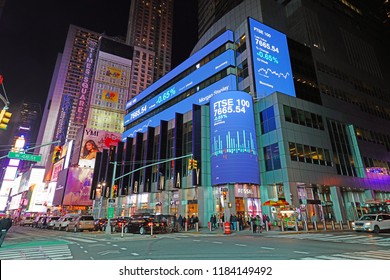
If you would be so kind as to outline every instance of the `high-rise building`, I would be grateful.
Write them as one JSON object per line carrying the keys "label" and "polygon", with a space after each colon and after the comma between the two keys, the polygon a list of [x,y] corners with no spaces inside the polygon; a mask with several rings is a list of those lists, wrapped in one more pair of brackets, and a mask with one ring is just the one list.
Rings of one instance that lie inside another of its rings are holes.
{"label": "high-rise building", "polygon": [[[125,112],[125,104],[129,97],[129,91],[131,67],[131,60],[133,53],[133,49],[124,43],[112,40],[92,31],[74,25],[70,25],[63,53],[58,56],[46,104],[38,139],[38,143],[47,144],[59,140],[59,144],[63,144],[71,140],[75,140],[79,129],[87,127],[94,129],[120,133],[123,131],[123,116]],[[48,145],[41,148],[39,152],[42,156],[42,165],[46,164],[53,146]]]}
{"label": "high-rise building", "polygon": [[134,47],[134,54],[130,93],[132,98],[135,96],[171,70],[172,40],[173,18],[173,0],[147,0],[143,1],[131,1],[126,44]]}
{"label": "high-rise building", "polygon": [[[141,208],[152,208],[157,212],[199,216],[202,221],[207,220],[212,213],[226,214],[239,213],[245,217],[267,212],[274,222],[282,223],[282,217],[289,215],[290,220],[308,220],[314,215],[328,221],[346,221],[356,219],[367,210],[367,203],[371,201],[384,203],[390,199],[390,113],[389,87],[388,27],[383,25],[386,15],[383,2],[321,0],[317,1],[293,0],[289,1],[245,0],[214,22],[199,40],[189,58],[127,103],[125,122],[126,153],[133,163],[126,183],[118,186],[125,189],[122,201],[132,201],[123,209],[131,213]],[[265,202],[279,201],[288,207],[269,207]]]}
{"label": "high-rise building", "polygon": [[[74,140],[78,129],[85,124],[86,119],[87,107],[89,101],[92,82],[92,74],[94,65],[98,42],[100,34],[74,25],[70,25],[64,48],[63,53],[58,55],[46,103],[37,142],[44,144],[59,140],[63,144],[68,140]],[[43,146],[39,151],[42,155],[42,160],[41,164],[45,165],[52,148],[51,146]],[[81,101],[80,97],[84,98]]]}

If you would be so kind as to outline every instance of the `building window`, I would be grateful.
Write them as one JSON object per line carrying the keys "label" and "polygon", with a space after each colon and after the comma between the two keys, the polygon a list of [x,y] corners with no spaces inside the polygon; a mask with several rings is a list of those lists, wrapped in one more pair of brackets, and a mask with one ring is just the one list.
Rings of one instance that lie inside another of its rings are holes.
{"label": "building window", "polygon": [[279,150],[278,143],[274,143],[274,144],[267,146],[263,148],[264,154],[265,163],[266,171],[270,171],[280,169],[281,167],[280,155]]}
{"label": "building window", "polygon": [[267,133],[276,129],[276,125],[275,118],[274,110],[273,106],[270,107],[260,112],[260,116],[261,128],[262,134],[263,134]]}

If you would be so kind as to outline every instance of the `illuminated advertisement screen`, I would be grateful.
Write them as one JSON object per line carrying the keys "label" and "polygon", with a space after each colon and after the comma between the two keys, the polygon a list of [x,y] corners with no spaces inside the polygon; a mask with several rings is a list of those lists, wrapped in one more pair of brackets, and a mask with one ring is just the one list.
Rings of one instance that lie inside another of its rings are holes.
{"label": "illuminated advertisement screen", "polygon": [[124,121],[124,126],[136,120],[142,116],[157,108],[193,87],[210,77],[231,65],[235,65],[234,58],[234,50],[228,50],[222,54],[181,80],[154,97],[150,100],[126,115]]}
{"label": "illuminated advertisement screen", "polygon": [[232,183],[247,183],[260,184],[258,157],[255,126],[253,109],[252,96],[245,92],[237,91],[228,91],[213,97],[210,101],[210,123],[211,167],[212,185]]}
{"label": "illuminated advertisement screen", "polygon": [[231,30],[227,30],[219,36],[187,59],[154,83],[147,88],[135,97],[130,100],[126,103],[126,111],[132,106],[139,102],[153,92],[186,70],[191,66],[200,61],[222,45],[228,42],[234,42],[234,35]]}
{"label": "illuminated advertisement screen", "polygon": [[64,205],[71,206],[79,205],[90,206],[92,205],[92,200],[90,200],[89,196],[91,189],[93,170],[92,168],[88,168],[70,167],[69,169],[65,192],[62,204]]}
{"label": "illuminated advertisement screen", "polygon": [[111,145],[117,146],[119,141],[121,141],[121,134],[119,133],[110,132],[99,130],[95,130],[91,128],[84,128],[84,134],[80,154],[80,158],[78,164],[81,167],[89,167],[94,168],[96,157],[97,152],[102,152],[103,149],[109,149]]}
{"label": "illuminated advertisement screen", "polygon": [[160,120],[166,120],[168,121],[175,118],[175,112],[180,113],[185,113],[192,110],[192,104],[202,105],[208,103],[213,96],[229,90],[236,90],[236,78],[233,74],[226,77],[215,83],[178,103],[170,107],[166,110],[160,113],[153,116],[128,130],[123,133],[122,140],[125,141],[127,137],[135,137],[137,132],[145,132],[148,127],[156,127],[160,125]]}
{"label": "illuminated advertisement screen", "polygon": [[249,25],[253,67],[256,93],[258,98],[264,97],[276,91],[292,96],[296,96],[294,86],[289,54],[286,35],[267,26],[249,17]]}

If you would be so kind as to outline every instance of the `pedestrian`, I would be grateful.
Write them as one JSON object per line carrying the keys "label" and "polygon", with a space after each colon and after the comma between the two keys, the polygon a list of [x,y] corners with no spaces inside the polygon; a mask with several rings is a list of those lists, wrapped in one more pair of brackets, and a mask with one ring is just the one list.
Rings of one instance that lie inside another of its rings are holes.
{"label": "pedestrian", "polygon": [[212,218],[212,228],[217,229],[217,218],[215,214],[214,214]]}
{"label": "pedestrian", "polygon": [[178,218],[179,231],[183,230],[183,218],[181,214],[180,214]]}
{"label": "pedestrian", "polygon": [[0,248],[2,244],[8,231],[12,226],[12,218],[11,220],[10,215],[7,215],[6,218],[1,219],[0,222]]}

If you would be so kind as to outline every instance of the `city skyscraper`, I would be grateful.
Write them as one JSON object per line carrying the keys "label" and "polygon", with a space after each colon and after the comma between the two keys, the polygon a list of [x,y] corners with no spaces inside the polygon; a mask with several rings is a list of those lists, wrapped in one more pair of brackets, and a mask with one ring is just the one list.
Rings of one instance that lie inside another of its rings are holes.
{"label": "city skyscraper", "polygon": [[146,0],[144,1],[132,1],[130,8],[126,44],[134,47],[134,53],[132,70],[131,85],[130,91],[131,97],[135,96],[171,70],[172,40],[173,18],[173,0]]}
{"label": "city skyscraper", "polygon": [[[74,140],[78,130],[86,121],[87,106],[89,101],[90,96],[92,72],[94,66],[97,46],[100,34],[74,25],[70,25],[64,48],[63,53],[58,55],[45,107],[37,142],[44,144],[58,140],[63,144],[68,140]],[[41,164],[45,165],[51,151],[51,145],[39,148],[39,153],[43,155]],[[81,95],[83,99],[80,100]]]}

